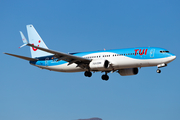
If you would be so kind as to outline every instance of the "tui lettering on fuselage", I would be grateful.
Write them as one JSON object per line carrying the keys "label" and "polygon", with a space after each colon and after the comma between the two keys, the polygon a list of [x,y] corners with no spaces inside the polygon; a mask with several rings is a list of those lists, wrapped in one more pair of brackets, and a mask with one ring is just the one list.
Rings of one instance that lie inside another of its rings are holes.
{"label": "tui lettering on fuselage", "polygon": [[148,49],[137,49],[133,50],[135,51],[135,57],[137,54],[139,50],[139,55],[143,55],[143,54],[147,55],[147,53]]}

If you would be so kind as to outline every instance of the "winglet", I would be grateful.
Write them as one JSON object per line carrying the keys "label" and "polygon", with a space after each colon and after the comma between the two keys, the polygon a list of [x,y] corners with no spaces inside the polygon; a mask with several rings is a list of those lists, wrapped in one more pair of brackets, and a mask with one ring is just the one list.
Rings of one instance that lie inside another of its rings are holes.
{"label": "winglet", "polygon": [[25,37],[21,31],[20,32],[20,33],[22,40],[24,44],[18,48],[21,48],[27,45],[28,43],[27,39]]}

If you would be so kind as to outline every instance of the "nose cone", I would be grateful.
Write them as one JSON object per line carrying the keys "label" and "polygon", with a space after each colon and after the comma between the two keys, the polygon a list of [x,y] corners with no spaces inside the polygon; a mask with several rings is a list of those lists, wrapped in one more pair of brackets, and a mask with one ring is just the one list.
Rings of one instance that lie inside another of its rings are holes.
{"label": "nose cone", "polygon": [[169,57],[169,62],[171,62],[176,59],[176,56],[175,55],[171,55],[173,56]]}
{"label": "nose cone", "polygon": [[176,59],[176,56],[172,54],[170,54],[172,55],[168,57],[162,62],[166,63],[169,63]]}
{"label": "nose cone", "polygon": [[173,57],[172,55],[172,61],[176,59],[176,58],[175,54]]}

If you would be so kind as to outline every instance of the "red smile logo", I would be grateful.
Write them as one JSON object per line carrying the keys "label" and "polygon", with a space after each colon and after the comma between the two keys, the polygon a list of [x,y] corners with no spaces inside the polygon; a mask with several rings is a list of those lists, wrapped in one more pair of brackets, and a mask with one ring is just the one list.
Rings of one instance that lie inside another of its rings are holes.
{"label": "red smile logo", "polygon": [[[37,51],[37,48],[32,47],[33,51]],[[42,40],[37,41],[40,43],[41,41]],[[32,45],[34,45],[33,43]],[[38,46],[39,48],[39,45]]]}

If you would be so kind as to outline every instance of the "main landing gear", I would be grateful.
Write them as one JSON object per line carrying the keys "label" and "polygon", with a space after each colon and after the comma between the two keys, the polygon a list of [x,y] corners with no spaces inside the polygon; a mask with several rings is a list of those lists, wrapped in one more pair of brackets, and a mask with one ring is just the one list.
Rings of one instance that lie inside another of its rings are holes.
{"label": "main landing gear", "polygon": [[87,77],[91,77],[92,75],[93,74],[89,71],[85,71],[84,75]]}
{"label": "main landing gear", "polygon": [[[107,81],[109,78],[109,77],[106,72],[103,76],[102,74],[102,78],[101,76],[102,80],[103,80]],[[88,71],[85,71],[84,74],[86,77],[91,77],[92,76],[92,72]]]}
{"label": "main landing gear", "polygon": [[102,80],[103,80],[107,81],[109,78],[109,77],[106,72],[103,76],[102,74],[102,78],[101,76]]}

